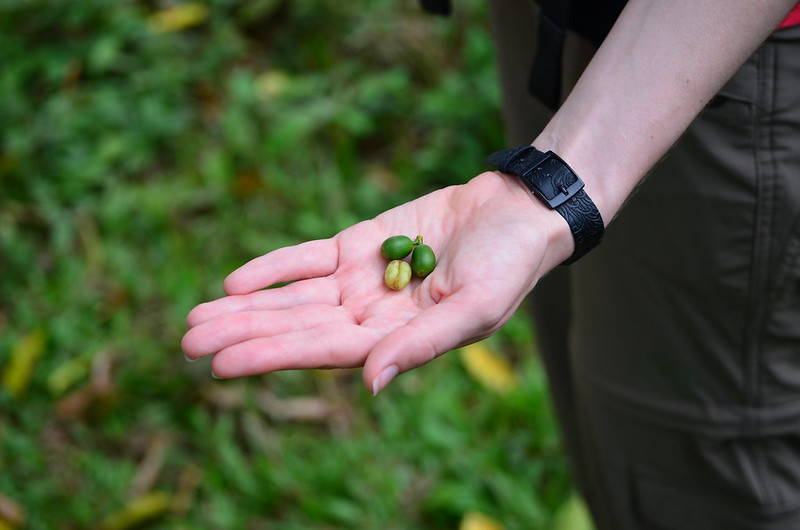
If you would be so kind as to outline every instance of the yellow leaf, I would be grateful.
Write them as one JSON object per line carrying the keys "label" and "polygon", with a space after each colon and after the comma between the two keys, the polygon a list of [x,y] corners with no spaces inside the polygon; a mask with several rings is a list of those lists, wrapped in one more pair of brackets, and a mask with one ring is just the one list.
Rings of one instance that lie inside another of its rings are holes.
{"label": "yellow leaf", "polygon": [[101,523],[99,528],[103,530],[125,530],[140,526],[145,523],[163,515],[169,511],[171,504],[171,496],[164,492],[153,492],[138,497],[130,502],[120,510],[107,518]]}
{"label": "yellow leaf", "polygon": [[459,530],[503,530],[504,528],[502,524],[495,520],[478,512],[468,512],[462,519],[459,526]]}
{"label": "yellow leaf", "polygon": [[554,519],[553,530],[593,530],[594,528],[591,516],[585,503],[579,495],[573,494],[563,506],[557,512]]}
{"label": "yellow leaf", "polygon": [[47,386],[52,395],[59,396],[80,380],[86,377],[90,370],[90,363],[84,358],[77,357],[69,359],[62,363],[51,372],[47,380]]}
{"label": "yellow leaf", "polygon": [[208,18],[209,10],[207,6],[198,2],[186,2],[159,11],[150,16],[149,23],[153,30],[160,33],[175,32],[179,32],[183,30],[200,24]]}
{"label": "yellow leaf", "polygon": [[516,380],[514,372],[507,360],[503,356],[492,349],[486,342],[482,341],[465,347],[461,349],[461,358],[468,373],[472,378],[484,386],[500,394],[504,394],[516,388]]}
{"label": "yellow leaf", "polygon": [[255,80],[255,86],[257,95],[263,99],[268,99],[280,97],[289,88],[291,81],[289,77],[285,72],[278,70],[269,70],[258,75]]}
{"label": "yellow leaf", "polygon": [[12,349],[10,359],[3,375],[3,385],[9,393],[16,397],[21,396],[28,387],[36,364],[41,356],[45,345],[45,334],[41,331],[35,331],[29,333],[21,338]]}

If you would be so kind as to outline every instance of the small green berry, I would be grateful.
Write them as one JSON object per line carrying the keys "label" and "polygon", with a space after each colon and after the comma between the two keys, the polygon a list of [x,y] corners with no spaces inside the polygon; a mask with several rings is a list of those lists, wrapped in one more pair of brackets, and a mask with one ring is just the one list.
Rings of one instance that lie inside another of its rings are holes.
{"label": "small green berry", "polygon": [[411,268],[418,277],[424,278],[433,271],[436,265],[436,261],[435,254],[429,245],[421,244],[414,248],[411,259]]}
{"label": "small green berry", "polygon": [[391,236],[383,242],[381,246],[381,253],[384,258],[391,260],[403,259],[410,254],[414,246],[414,242],[408,237],[403,235]]}

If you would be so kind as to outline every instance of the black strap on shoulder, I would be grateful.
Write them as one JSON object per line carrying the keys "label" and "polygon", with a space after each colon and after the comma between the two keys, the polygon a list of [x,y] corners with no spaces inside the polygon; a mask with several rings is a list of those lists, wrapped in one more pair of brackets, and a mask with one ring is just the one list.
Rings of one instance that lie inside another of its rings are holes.
{"label": "black strap on shoulder", "polygon": [[428,12],[434,14],[446,16],[451,13],[451,7],[450,0],[420,0],[420,3],[423,9]]}
{"label": "black strap on shoulder", "polygon": [[562,97],[561,91],[562,81],[562,60],[567,27],[588,39],[595,47],[599,47],[610,31],[626,4],[628,0],[534,0],[540,5],[537,48],[530,74],[528,87],[529,92],[554,111],[559,107]]}
{"label": "black strap on shoulder", "polygon": [[566,29],[569,23],[571,0],[536,0],[540,5],[536,54],[529,78],[528,90],[551,110],[556,110],[560,104],[561,96],[562,68],[562,59]]}

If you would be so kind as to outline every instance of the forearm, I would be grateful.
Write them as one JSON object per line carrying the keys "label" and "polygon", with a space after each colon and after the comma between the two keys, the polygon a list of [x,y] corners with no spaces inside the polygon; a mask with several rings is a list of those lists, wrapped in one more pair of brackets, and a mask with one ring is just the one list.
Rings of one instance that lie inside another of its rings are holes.
{"label": "forearm", "polygon": [[533,144],[541,150],[552,149],[568,162],[586,183],[586,189],[608,224],[636,185],[670,148],[698,113],[784,17],[797,0],[631,0],[616,25],[566,101]]}

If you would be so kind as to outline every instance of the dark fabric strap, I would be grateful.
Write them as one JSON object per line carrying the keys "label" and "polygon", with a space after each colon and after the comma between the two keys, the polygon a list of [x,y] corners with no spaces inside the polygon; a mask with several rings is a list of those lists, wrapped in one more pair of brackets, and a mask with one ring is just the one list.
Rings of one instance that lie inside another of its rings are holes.
{"label": "dark fabric strap", "polygon": [[420,0],[420,3],[423,9],[428,12],[434,14],[448,16],[451,12],[451,5],[450,0]]}
{"label": "dark fabric strap", "polygon": [[536,53],[529,77],[528,85],[529,91],[551,110],[556,110],[561,103],[562,59],[566,31],[569,21],[571,0],[537,0],[540,5]]}
{"label": "dark fabric strap", "polygon": [[531,191],[551,208],[556,210],[567,222],[574,237],[575,249],[572,255],[563,265],[571,264],[584,255],[601,242],[604,231],[604,224],[601,216],[595,205],[583,188],[583,182],[563,160],[551,151],[544,153],[531,146],[523,146],[495,152],[487,157],[486,163],[504,173],[516,176],[522,180]]}
{"label": "dark fabric strap", "polygon": [[562,62],[567,28],[588,39],[595,47],[599,47],[609,32],[625,6],[627,0],[535,0],[540,6],[538,27],[537,46],[528,81],[528,91],[554,112],[559,107],[562,99]]}

